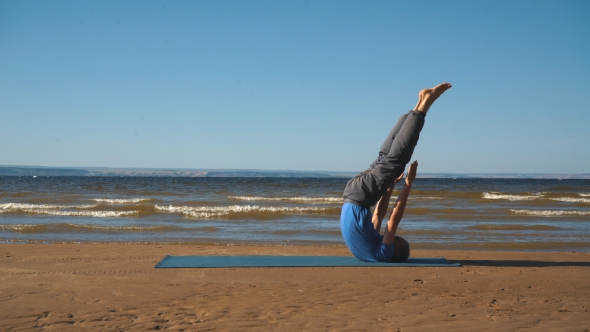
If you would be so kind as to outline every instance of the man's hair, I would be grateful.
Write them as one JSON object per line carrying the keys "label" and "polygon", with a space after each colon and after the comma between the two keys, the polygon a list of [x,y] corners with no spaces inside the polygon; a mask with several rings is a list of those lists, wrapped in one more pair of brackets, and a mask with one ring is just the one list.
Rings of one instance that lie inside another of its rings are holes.
{"label": "man's hair", "polygon": [[396,235],[394,241],[397,240],[400,242],[400,246],[396,248],[396,249],[392,258],[392,262],[396,262],[398,263],[405,262],[408,258],[410,255],[410,248],[409,244],[404,238],[397,236]]}

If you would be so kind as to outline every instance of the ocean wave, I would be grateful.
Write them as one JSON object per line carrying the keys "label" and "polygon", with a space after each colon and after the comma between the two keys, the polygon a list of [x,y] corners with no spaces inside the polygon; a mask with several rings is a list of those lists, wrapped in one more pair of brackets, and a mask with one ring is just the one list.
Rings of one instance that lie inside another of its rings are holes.
{"label": "ocean wave", "polygon": [[[443,199],[480,199],[482,194],[481,192],[477,191],[452,191],[430,190],[423,190],[415,189],[417,190],[412,189],[412,195],[409,197],[440,197]],[[501,193],[493,192],[493,194],[499,194]]]}
{"label": "ocean wave", "polygon": [[[19,213],[30,214],[50,215],[55,216],[75,216],[98,217],[118,217],[138,214],[140,211],[76,211],[79,210],[88,209],[97,207],[97,205],[63,205],[41,204],[6,203],[4,204],[0,204],[0,214],[4,213],[9,214]],[[72,209],[77,209],[73,211]]]}
{"label": "ocean wave", "polygon": [[1,192],[0,195],[0,197],[7,196],[17,197],[21,197],[28,196],[32,194],[31,192],[16,192],[12,193],[6,192]]}
{"label": "ocean wave", "polygon": [[0,226],[0,230],[3,231],[25,231],[33,229],[47,228],[47,225],[27,224],[3,224],[1,225]]}
{"label": "ocean wave", "polygon": [[518,195],[506,194],[498,193],[490,192],[492,193],[484,192],[483,194],[483,198],[488,199],[503,199],[512,201],[533,200],[541,197],[544,193],[539,193],[524,195]]}
{"label": "ocean wave", "polygon": [[247,196],[228,196],[229,199],[237,200],[254,201],[291,201],[295,202],[316,203],[343,203],[343,197],[269,197]]}
{"label": "ocean wave", "polygon": [[590,198],[577,198],[565,197],[561,197],[559,198],[550,198],[550,200],[565,202],[578,203],[590,203]]}
{"label": "ocean wave", "polygon": [[270,230],[267,232],[272,234],[279,235],[298,235],[302,234],[307,235],[311,234],[316,235],[339,236],[341,233],[340,229],[332,230],[305,229],[279,229],[277,230]]}
{"label": "ocean wave", "polygon": [[577,194],[583,197],[590,197],[590,193],[579,193]]}
{"label": "ocean wave", "polygon": [[177,227],[163,226],[110,226],[96,225],[80,224],[76,224],[68,223],[66,226],[74,228],[79,228],[95,230],[103,230],[126,231],[164,231],[177,230]]}
{"label": "ocean wave", "polygon": [[473,226],[469,226],[465,229],[478,230],[560,230],[564,229],[559,227],[548,225],[477,225]]}
{"label": "ocean wave", "polygon": [[0,213],[19,210],[25,210],[23,209],[32,210],[38,209],[43,210],[49,210],[56,209],[54,210],[63,209],[88,209],[97,207],[97,205],[64,205],[42,204],[37,204],[15,203],[5,203],[0,205]]}
{"label": "ocean wave", "polygon": [[411,196],[408,198],[412,199],[429,200],[441,200],[445,199],[444,197],[428,196]]}
{"label": "ocean wave", "polygon": [[149,198],[141,198],[121,199],[114,199],[96,198],[91,199],[93,200],[100,203],[118,204],[137,203],[138,203],[146,201],[150,201],[153,199]]}
{"label": "ocean wave", "polygon": [[590,211],[584,211],[562,210],[537,210],[515,209],[510,209],[511,213],[522,214],[540,216],[569,216],[580,215],[584,216],[586,215],[590,215]]}
{"label": "ocean wave", "polygon": [[278,207],[268,206],[246,205],[220,206],[190,207],[192,206],[161,206],[155,205],[154,209],[157,211],[173,213],[181,213],[196,218],[208,218],[227,215],[231,213],[257,213],[264,212],[277,213],[292,214],[315,213],[332,210],[335,210],[333,208],[311,207]]}
{"label": "ocean wave", "polygon": [[83,229],[109,231],[157,231],[161,232],[177,230],[180,229],[176,227],[164,226],[114,226],[92,225],[84,224],[62,223],[56,224],[0,224],[0,230],[5,231],[10,231],[20,233],[36,233],[59,232],[67,232],[76,229]]}
{"label": "ocean wave", "polygon": [[54,210],[32,209],[21,209],[20,211],[30,214],[42,214],[56,216],[75,216],[107,218],[128,216],[135,215],[139,213],[139,211],[70,211]]}
{"label": "ocean wave", "polygon": [[446,230],[424,229],[399,229],[397,233],[395,233],[401,236],[435,236],[448,235],[450,231]]}

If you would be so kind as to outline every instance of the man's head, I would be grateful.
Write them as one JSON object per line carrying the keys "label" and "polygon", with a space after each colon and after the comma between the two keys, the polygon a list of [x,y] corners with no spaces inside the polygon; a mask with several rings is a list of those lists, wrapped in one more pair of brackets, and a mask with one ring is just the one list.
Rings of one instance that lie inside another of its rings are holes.
{"label": "man's head", "polygon": [[403,238],[399,236],[395,236],[393,244],[394,244],[394,254],[392,258],[392,262],[405,262],[408,258],[410,255],[410,247],[408,242]]}

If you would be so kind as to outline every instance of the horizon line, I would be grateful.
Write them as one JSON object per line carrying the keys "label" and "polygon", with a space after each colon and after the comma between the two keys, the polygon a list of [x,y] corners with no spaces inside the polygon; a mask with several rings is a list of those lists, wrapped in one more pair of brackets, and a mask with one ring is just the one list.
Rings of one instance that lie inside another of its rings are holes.
{"label": "horizon line", "polygon": [[[282,170],[278,169],[260,169],[238,168],[198,168],[164,167],[116,167],[94,166],[49,166],[27,165],[0,165],[0,168],[10,167],[27,168],[63,169],[68,169],[85,170],[89,169],[100,170],[143,170],[166,171],[179,171],[212,172],[286,172],[309,173],[332,173],[355,174],[363,171],[342,171],[320,170],[302,170],[286,169]],[[422,174],[426,174],[471,175],[555,175],[583,175],[588,176],[590,173],[564,173],[520,172],[419,172]]]}

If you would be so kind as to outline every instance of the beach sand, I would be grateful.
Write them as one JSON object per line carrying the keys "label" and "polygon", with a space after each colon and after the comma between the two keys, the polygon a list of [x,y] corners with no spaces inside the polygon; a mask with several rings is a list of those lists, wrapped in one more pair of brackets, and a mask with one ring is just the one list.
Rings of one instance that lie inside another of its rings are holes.
{"label": "beach sand", "polygon": [[473,331],[493,330],[506,331],[522,329],[572,331],[588,331],[590,327],[590,253],[577,253],[446,251],[413,251],[412,257],[444,257],[461,262],[463,267],[334,268],[160,269],[153,266],[166,255],[350,255],[344,247],[278,247],[256,246],[77,244],[26,245],[2,244],[0,250],[0,330],[13,331],[38,329],[72,331],[166,330],[185,331],[301,330],[392,331],[454,330]]}

